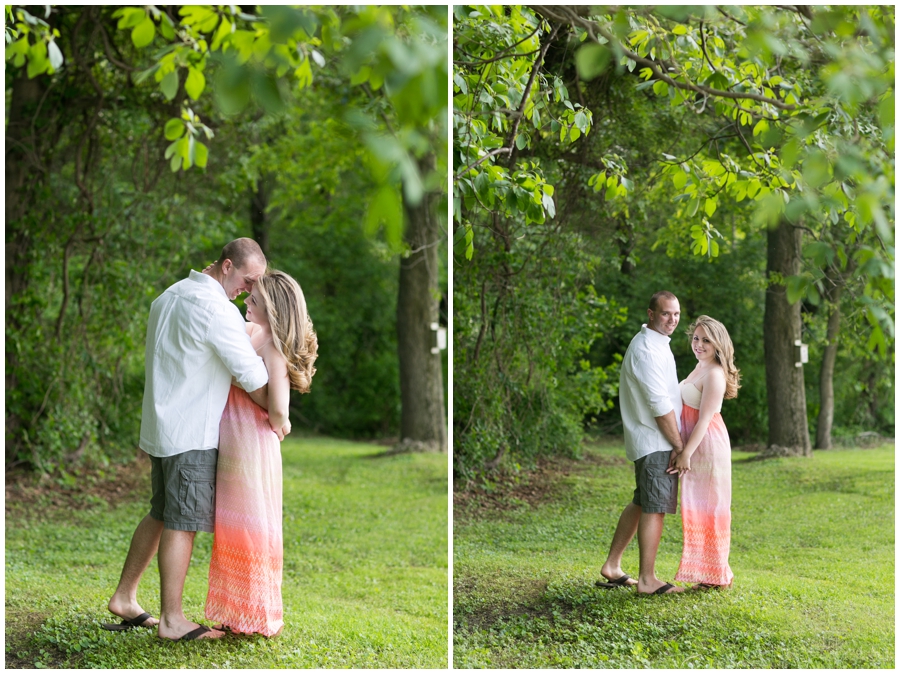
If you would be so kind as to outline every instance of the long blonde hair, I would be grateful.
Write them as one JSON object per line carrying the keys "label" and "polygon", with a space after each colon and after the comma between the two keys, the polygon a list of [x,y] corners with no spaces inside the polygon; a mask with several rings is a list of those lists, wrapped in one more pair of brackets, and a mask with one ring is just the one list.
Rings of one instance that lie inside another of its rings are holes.
{"label": "long blonde hair", "polygon": [[722,323],[706,315],[701,315],[689,326],[687,334],[692,338],[694,333],[699,326],[704,328],[715,349],[715,360],[723,369],[726,381],[725,399],[737,398],[737,392],[740,387],[741,372],[734,366],[734,348],[727,330]]}
{"label": "long blonde hair", "polygon": [[304,295],[298,283],[286,273],[276,270],[271,270],[266,274],[260,277],[256,283],[270,327],[274,345],[286,360],[291,388],[307,394],[310,390],[312,378],[317,370],[313,365],[317,357],[318,342],[307,308]]}

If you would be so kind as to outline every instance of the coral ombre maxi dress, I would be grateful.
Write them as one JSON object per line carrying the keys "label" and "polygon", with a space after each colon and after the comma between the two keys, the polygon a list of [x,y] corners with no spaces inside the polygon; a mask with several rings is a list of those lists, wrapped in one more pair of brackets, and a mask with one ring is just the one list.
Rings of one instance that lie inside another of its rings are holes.
{"label": "coral ombre maxi dress", "polygon": [[[734,576],[729,566],[731,511],[731,449],[729,436],[720,413],[715,412],[705,435],[691,459],[691,469],[682,475],[681,490],[681,509],[684,545],[680,565],[674,580],[715,585],[730,585]],[[683,403],[682,416],[682,440],[686,444],[698,420],[701,394],[693,384],[682,381],[680,385]]]}
{"label": "coral ombre maxi dress", "polygon": [[280,442],[270,426],[267,412],[253,402],[243,389],[232,385],[221,421],[217,473],[215,527],[205,614],[207,619],[223,623],[235,631],[273,636],[283,627],[282,586],[283,552],[282,519],[282,471]]}

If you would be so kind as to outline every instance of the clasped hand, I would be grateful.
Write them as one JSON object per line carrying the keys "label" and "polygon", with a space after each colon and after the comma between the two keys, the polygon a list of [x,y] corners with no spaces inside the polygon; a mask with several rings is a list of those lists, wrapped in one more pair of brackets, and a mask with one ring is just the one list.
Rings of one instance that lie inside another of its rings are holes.
{"label": "clasped hand", "polygon": [[670,456],[669,465],[666,472],[670,474],[675,474],[676,472],[679,476],[691,470],[690,461],[690,456],[684,452],[684,447],[673,449]]}
{"label": "clasped hand", "polygon": [[291,431],[291,425],[289,419],[284,425],[284,426],[279,429],[272,427],[273,432],[277,435],[279,441],[283,441],[285,436],[287,436]]}

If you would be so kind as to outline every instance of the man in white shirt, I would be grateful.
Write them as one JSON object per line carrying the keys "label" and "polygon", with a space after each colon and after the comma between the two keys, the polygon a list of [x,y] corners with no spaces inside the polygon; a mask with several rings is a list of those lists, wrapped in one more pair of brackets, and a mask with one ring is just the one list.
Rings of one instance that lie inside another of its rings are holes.
{"label": "man in white shirt", "polygon": [[[660,291],[651,298],[648,314],[648,322],[633,339],[627,350],[621,366],[619,395],[627,458],[635,463],[636,487],[633,500],[622,512],[611,545],[608,557],[600,571],[607,581],[598,581],[597,585],[607,588],[636,585],[640,594],[663,594],[679,592],[683,589],[660,580],[655,575],[655,562],[666,513],[675,514],[677,505],[677,476],[666,473],[671,460],[684,449],[680,434],[681,399],[675,363],[669,344],[671,335],[677,327],[680,317],[680,308],[677,298],[670,292]],[[636,533],[638,537],[640,560],[639,578],[636,582],[621,570],[622,554]]]}
{"label": "man in white shirt", "polygon": [[[244,238],[226,244],[218,261],[202,273],[191,270],[189,277],[169,287],[151,305],[146,347],[146,376],[139,446],[151,456],[152,507],[134,533],[119,583],[108,609],[124,621],[117,625],[104,625],[105,629],[120,630],[157,625],[159,637],[175,640],[218,638],[225,634],[186,620],[182,607],[182,594],[196,531],[213,532],[215,508],[215,479],[220,423],[233,376],[257,404],[266,408],[268,375],[264,364],[251,345],[240,310],[231,301],[243,292],[250,292],[255,281],[266,272],[266,259],[255,240]],[[136,599],[138,582],[158,549],[161,593],[161,613],[159,622],[143,611]],[[290,429],[289,425],[275,431],[281,441]]]}

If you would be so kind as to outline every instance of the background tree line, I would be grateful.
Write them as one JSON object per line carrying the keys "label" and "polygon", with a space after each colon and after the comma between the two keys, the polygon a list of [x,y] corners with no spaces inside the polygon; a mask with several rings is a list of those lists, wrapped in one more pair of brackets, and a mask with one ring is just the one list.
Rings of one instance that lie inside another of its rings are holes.
{"label": "background tree line", "polygon": [[[448,283],[440,252],[445,237],[446,8],[173,6],[159,7],[14,7],[6,7],[7,103],[6,194],[6,462],[45,470],[90,456],[102,460],[131,456],[139,436],[146,317],[150,302],[167,286],[217,258],[221,246],[235,236],[251,235],[263,246],[271,265],[296,277],[303,287],[322,346],[313,395],[292,401],[292,413],[302,426],[322,433],[358,437],[401,435],[419,449],[441,449],[446,445],[442,358],[431,353],[430,322],[447,323],[439,308]],[[411,388],[419,405],[402,405]]]}
{"label": "background tree line", "polygon": [[[618,366],[627,345],[644,320],[649,295],[664,287],[679,295],[684,325],[703,312],[721,320],[729,329],[744,378],[740,396],[722,409],[735,443],[761,442],[774,452],[808,454],[813,446],[830,447],[833,436],[869,431],[893,434],[893,200],[894,178],[893,8],[883,7],[666,7],[611,10],[558,6],[454,7],[454,404],[454,446],[456,475],[471,477],[504,461],[530,461],[537,453],[574,453],[587,427],[616,433]],[[682,377],[694,361],[680,330],[671,342]],[[795,339],[810,344],[810,363],[798,368]]]}

